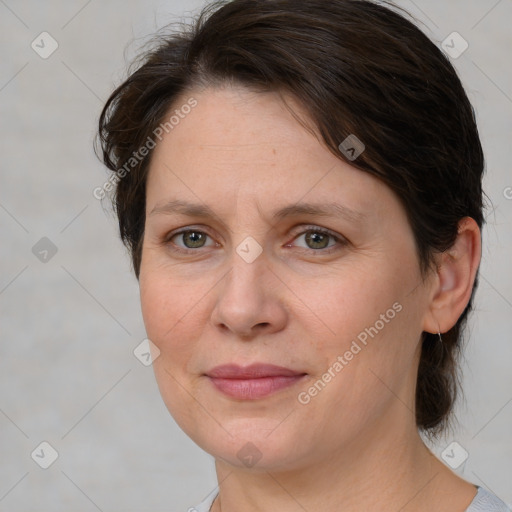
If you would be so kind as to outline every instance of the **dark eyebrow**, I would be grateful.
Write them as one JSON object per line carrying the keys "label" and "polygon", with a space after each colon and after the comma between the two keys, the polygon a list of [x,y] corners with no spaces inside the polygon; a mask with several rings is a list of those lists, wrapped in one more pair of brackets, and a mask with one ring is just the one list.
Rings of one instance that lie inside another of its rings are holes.
{"label": "dark eyebrow", "polygon": [[179,213],[184,215],[200,217],[216,217],[216,215],[211,208],[206,205],[195,204],[180,200],[172,200],[160,205],[156,205],[149,214],[150,216],[156,214],[168,214]]}
{"label": "dark eyebrow", "polygon": [[320,217],[341,217],[346,219],[351,222],[358,222],[364,219],[365,215],[364,214],[337,203],[298,203],[285,207],[274,212],[272,217],[275,219],[282,219],[291,216],[308,215]]}
{"label": "dark eyebrow", "polygon": [[[364,219],[365,215],[340,204],[336,203],[299,203],[287,206],[273,212],[272,219],[282,219],[288,217],[303,215],[308,215],[322,217],[341,217],[353,222],[358,222]],[[218,217],[216,213],[207,205],[195,204],[180,200],[172,200],[160,205],[156,205],[149,214],[150,216],[156,214],[168,214],[179,213],[187,216],[208,218],[211,217]]]}

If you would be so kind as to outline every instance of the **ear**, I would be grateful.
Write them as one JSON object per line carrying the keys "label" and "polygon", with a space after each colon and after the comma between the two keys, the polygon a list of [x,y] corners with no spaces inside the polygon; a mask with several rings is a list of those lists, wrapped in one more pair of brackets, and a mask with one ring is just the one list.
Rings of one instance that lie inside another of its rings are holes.
{"label": "ear", "polygon": [[475,220],[470,217],[465,217],[459,223],[457,237],[452,247],[439,255],[438,263],[432,286],[429,307],[424,318],[423,330],[430,333],[445,332],[451,329],[457,322],[469,302],[481,257],[481,232]]}

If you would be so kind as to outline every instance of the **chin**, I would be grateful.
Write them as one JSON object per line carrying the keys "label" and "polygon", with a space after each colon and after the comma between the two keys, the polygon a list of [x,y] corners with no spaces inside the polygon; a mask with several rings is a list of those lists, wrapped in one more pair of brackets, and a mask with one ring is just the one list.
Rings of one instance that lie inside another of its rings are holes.
{"label": "chin", "polygon": [[[216,422],[212,420],[198,429],[194,427],[193,432],[185,426],[184,430],[195,443],[216,459],[238,468],[246,468],[253,471],[291,470],[299,467],[298,460],[307,457],[304,447],[301,433],[296,430],[292,432],[289,427],[284,425],[281,420],[258,418],[241,418],[230,421],[219,419],[221,426]],[[301,451],[297,451],[299,446]]]}

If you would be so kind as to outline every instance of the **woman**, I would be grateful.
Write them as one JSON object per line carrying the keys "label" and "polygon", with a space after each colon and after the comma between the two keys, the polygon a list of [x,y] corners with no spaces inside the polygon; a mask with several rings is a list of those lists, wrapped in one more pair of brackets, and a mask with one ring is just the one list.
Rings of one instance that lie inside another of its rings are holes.
{"label": "woman", "polygon": [[184,432],[215,459],[220,490],[191,510],[220,512],[281,511],[507,511],[505,504],[494,495],[460,478],[429,451],[419,434],[435,437],[447,427],[456,395],[458,349],[475,288],[481,252],[483,156],[472,108],[451,63],[421,31],[393,9],[361,0],[234,0],[210,5],[190,30],[167,38],[146,55],[143,65],[115,90],[105,106],[99,124],[104,163],[115,173],[114,201],[122,238],[129,249],[140,288],[143,318],[153,349],[155,375],[165,404]]}

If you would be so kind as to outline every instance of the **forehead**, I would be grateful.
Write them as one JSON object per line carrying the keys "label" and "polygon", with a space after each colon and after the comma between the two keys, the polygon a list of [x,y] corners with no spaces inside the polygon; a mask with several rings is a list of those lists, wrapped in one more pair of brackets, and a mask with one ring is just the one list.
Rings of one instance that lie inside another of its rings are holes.
{"label": "forehead", "polygon": [[254,92],[242,86],[226,86],[209,88],[184,94],[175,103],[170,112],[180,111],[193,97],[196,105],[169,133],[167,139],[173,139],[176,144],[181,144],[181,148],[186,154],[191,147],[202,152],[209,152],[219,158],[237,159],[264,158],[265,154],[276,155],[278,149],[287,150],[291,153],[318,152],[320,143],[306,128],[299,123],[297,116],[307,121],[307,115],[303,107],[289,95],[283,96],[276,92]]}
{"label": "forehead", "polygon": [[[250,201],[257,197],[257,204],[274,210],[276,206],[293,203],[301,200],[318,203],[323,201],[331,203],[335,200],[354,210],[371,209],[375,202],[375,195],[390,194],[376,178],[355,168],[331,153],[314,133],[303,126],[287,107],[278,93],[258,93],[239,87],[224,87],[189,92],[175,102],[169,114],[180,114],[178,123],[162,139],[154,150],[148,180],[148,212],[161,202],[182,198],[194,203],[204,202],[217,203],[232,209],[238,201]],[[286,102],[301,119],[307,119],[303,110],[292,98],[286,97]],[[179,110],[192,99],[197,103],[193,109]]]}

